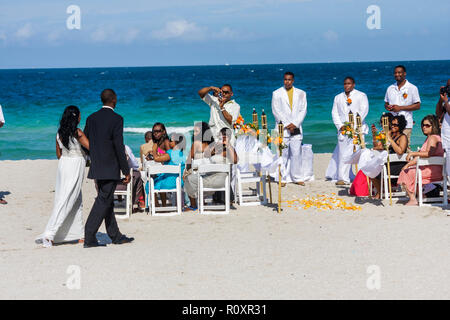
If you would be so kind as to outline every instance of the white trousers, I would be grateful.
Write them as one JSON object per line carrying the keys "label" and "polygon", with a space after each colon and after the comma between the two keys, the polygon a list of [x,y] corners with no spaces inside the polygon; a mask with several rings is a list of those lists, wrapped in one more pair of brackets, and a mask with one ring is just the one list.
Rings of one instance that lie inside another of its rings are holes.
{"label": "white trousers", "polygon": [[292,137],[284,137],[283,141],[287,148],[283,149],[282,154],[283,164],[284,168],[284,172],[282,177],[282,181],[287,183],[292,182],[297,182],[302,181],[301,167],[302,145],[302,139],[300,135],[297,135]]}
{"label": "white trousers", "polygon": [[351,166],[353,165],[344,163],[344,159],[350,157],[353,152],[353,147],[354,147],[352,139],[342,135],[343,134],[338,134],[338,142],[335,148],[331,159],[328,166],[325,177],[334,181],[341,180],[350,183],[354,179],[354,175]]}

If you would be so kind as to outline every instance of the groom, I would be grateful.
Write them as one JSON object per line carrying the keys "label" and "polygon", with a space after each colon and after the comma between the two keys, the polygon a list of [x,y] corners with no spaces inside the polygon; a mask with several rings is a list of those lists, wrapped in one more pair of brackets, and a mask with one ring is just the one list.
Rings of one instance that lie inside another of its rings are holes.
{"label": "groom", "polygon": [[128,165],[123,142],[123,118],[114,111],[117,101],[117,97],[115,93],[112,89],[105,89],[101,94],[101,99],[104,107],[89,116],[86,121],[84,132],[89,141],[90,146],[89,151],[91,162],[88,178],[96,180],[98,194],[85,225],[85,238],[84,247],[86,248],[106,245],[99,244],[96,238],[96,234],[104,219],[105,220],[106,230],[113,244],[121,244],[131,242],[135,238],[129,238],[120,233],[114,213],[114,193],[117,183],[120,179],[120,169],[126,177],[123,181],[126,184],[130,182],[130,170]]}

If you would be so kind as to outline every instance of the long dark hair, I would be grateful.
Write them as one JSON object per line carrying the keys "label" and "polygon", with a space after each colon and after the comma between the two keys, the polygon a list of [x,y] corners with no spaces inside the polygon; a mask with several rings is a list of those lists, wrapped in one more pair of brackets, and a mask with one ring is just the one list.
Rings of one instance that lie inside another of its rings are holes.
{"label": "long dark hair", "polygon": [[[165,141],[166,139],[169,140],[169,135],[168,137],[167,131],[163,123],[157,122],[153,125],[152,130],[152,139],[153,143],[157,143]],[[161,136],[160,140],[156,140],[154,133],[155,128],[156,126],[160,126],[161,128],[165,133],[165,134]]]}
{"label": "long dark hair", "polygon": [[437,117],[435,115],[431,114],[424,117],[421,122],[421,127],[422,127],[425,120],[428,120],[430,123],[432,127],[432,130],[431,135],[440,135],[440,130],[439,121]]}
{"label": "long dark hair", "polygon": [[78,138],[77,132],[78,122],[80,114],[80,110],[75,106],[71,105],[71,106],[66,107],[64,111],[60,121],[60,125],[58,130],[59,138],[63,145],[69,150],[69,145],[70,139]]}
{"label": "long dark hair", "polygon": [[197,127],[199,127],[201,130],[200,137],[196,136],[195,137],[193,133],[192,140],[193,143],[195,139],[196,140],[203,142],[201,143],[206,143],[209,145],[213,143],[214,142],[214,138],[213,138],[211,129],[208,123],[204,122],[196,122],[194,126]]}

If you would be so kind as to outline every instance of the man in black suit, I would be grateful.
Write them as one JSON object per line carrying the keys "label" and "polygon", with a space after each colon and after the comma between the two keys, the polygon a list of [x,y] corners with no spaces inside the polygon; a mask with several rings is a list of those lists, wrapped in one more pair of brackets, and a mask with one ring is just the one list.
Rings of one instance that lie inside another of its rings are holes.
{"label": "man in black suit", "polygon": [[123,181],[126,185],[130,180],[130,170],[127,161],[123,139],[123,117],[114,112],[117,101],[117,97],[115,93],[112,89],[105,89],[101,94],[101,99],[104,107],[89,116],[86,121],[84,132],[90,143],[90,149],[89,151],[91,162],[88,178],[96,180],[98,194],[85,225],[85,238],[84,247],[96,247],[100,245],[96,238],[96,234],[104,219],[105,220],[106,230],[113,244],[121,244],[133,241],[135,238],[129,238],[121,234],[118,227],[114,213],[114,193],[117,183],[120,179],[120,170],[126,176]]}

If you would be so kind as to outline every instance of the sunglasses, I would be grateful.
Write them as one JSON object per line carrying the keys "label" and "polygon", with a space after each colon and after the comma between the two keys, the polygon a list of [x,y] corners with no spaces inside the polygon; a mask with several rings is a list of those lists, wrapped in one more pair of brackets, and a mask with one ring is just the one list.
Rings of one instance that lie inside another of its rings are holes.
{"label": "sunglasses", "polygon": [[430,124],[422,124],[422,128],[423,127],[429,128],[433,126]]}
{"label": "sunglasses", "polygon": [[393,123],[392,122],[391,127],[399,127],[399,124],[395,124]]}
{"label": "sunglasses", "polygon": [[153,133],[160,133],[164,131],[165,130],[153,130]]}
{"label": "sunglasses", "polygon": [[225,94],[230,94],[230,91],[228,91],[222,90],[222,93]]}

